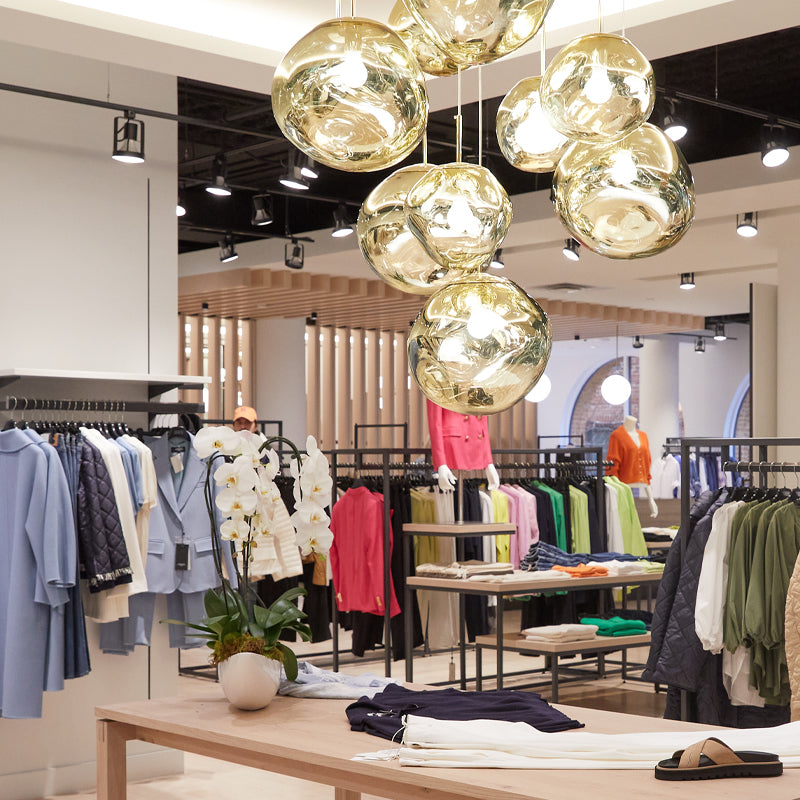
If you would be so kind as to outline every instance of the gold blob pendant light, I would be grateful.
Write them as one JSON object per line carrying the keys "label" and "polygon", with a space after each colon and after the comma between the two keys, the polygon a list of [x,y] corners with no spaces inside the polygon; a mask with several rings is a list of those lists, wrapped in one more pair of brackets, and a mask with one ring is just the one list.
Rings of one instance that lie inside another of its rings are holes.
{"label": "gold blob pendant light", "polygon": [[456,63],[463,67],[489,63],[512,52],[530,40],[539,29],[554,0],[405,0],[407,8],[419,23],[427,36]]}
{"label": "gold blob pendant light", "polygon": [[695,196],[691,171],[679,148],[659,129],[647,122],[620,141],[607,144],[574,143],[560,160],[553,177],[553,198],[557,214],[573,236],[594,252],[612,258],[627,259],[651,256],[673,246],[686,233],[694,217]]}
{"label": "gold blob pendant light", "polygon": [[421,139],[427,122],[428,101],[424,78],[416,59],[396,33],[378,22],[361,18],[338,18],[322,23],[304,36],[290,49],[276,69],[271,90],[273,114],[281,130],[294,145],[318,162],[330,167],[348,171],[372,171],[392,166],[407,157]]}
{"label": "gold blob pendant light", "polygon": [[552,172],[571,143],[569,139],[553,128],[542,109],[539,90],[542,78],[537,76],[522,79],[507,93],[498,110],[496,121],[497,138],[503,155],[511,165],[521,170],[531,172]]}
{"label": "gold blob pendant light", "polygon": [[553,127],[568,138],[590,142],[613,141],[623,137],[644,123],[652,111],[655,99],[655,85],[652,67],[644,55],[625,37],[612,34],[596,33],[579,37],[568,44],[554,58],[544,74],[540,89],[542,107]]}
{"label": "gold blob pendant light", "polygon": [[408,355],[411,372],[423,393],[437,405],[459,413],[484,414],[498,413],[510,407],[530,392],[545,370],[550,353],[552,337],[549,321],[540,306],[523,290],[510,280],[487,274],[473,274],[446,285],[430,297],[412,326],[408,341]]}
{"label": "gold blob pendant light", "polygon": [[438,47],[426,34],[419,23],[407,10],[403,0],[398,0],[390,13],[388,20],[389,27],[395,30],[416,58],[423,72],[435,76],[446,76],[456,74],[459,65],[443,50]]}
{"label": "gold blob pendant light", "polygon": [[505,237],[511,222],[512,206],[505,189],[488,169],[478,165],[459,161],[431,168],[408,192],[405,204],[405,214],[410,229],[431,257],[444,267],[462,270],[476,270],[486,265]]}
{"label": "gold blob pendant light", "polygon": [[357,229],[360,248],[370,266],[385,281],[401,291],[417,294],[431,294],[447,282],[465,274],[464,270],[449,266],[443,266],[432,259],[409,229],[406,219],[404,205],[409,190],[434,167],[428,164],[418,164],[401,168],[389,176],[374,189],[362,204],[359,215]]}

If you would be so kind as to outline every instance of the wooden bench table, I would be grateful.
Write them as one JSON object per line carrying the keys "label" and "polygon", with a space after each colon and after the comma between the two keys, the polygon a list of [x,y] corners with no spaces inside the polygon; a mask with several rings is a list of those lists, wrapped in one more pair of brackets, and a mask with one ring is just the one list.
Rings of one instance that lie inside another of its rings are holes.
{"label": "wooden bench table", "polygon": [[[97,734],[98,800],[126,800],[126,741],[139,740],[334,787],[333,800],[359,800],[362,793],[397,800],[567,800],[633,798],[646,797],[650,800],[751,800],[756,793],[765,792],[770,800],[794,800],[800,796],[800,769],[788,769],[781,777],[757,780],[733,779],[673,783],[655,780],[652,770],[561,770],[461,769],[400,767],[397,761],[351,761],[354,754],[391,748],[390,742],[364,733],[351,732],[344,711],[350,701],[277,697],[265,710],[250,712],[236,710],[226,702],[219,687],[209,687],[204,694],[175,698],[161,698],[96,708]],[[586,724],[585,731],[603,733],[650,731],[686,731],[686,745],[698,740],[698,729],[710,726],[589,709],[561,706],[562,711]],[[264,794],[271,797],[269,778],[265,775]]]}
{"label": "wooden bench table", "polygon": [[[618,637],[599,637],[589,640],[574,642],[533,642],[516,633],[506,633],[503,637],[502,644],[503,650],[546,656],[550,661],[552,702],[558,702],[559,674],[559,657],[584,653],[597,652],[601,678],[603,675],[603,653],[623,650],[622,675],[625,680],[627,669],[626,649],[633,647],[650,645],[651,636],[648,632],[644,634]],[[476,636],[476,690],[482,691],[482,649],[497,649],[497,639],[494,635]]]}

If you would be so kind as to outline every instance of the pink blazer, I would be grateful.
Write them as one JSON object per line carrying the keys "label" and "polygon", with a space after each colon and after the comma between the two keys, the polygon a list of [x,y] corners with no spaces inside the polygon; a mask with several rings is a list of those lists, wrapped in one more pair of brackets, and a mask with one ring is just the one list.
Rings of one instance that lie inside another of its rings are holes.
{"label": "pink blazer", "polygon": [[492,457],[486,417],[461,414],[444,409],[429,400],[426,401],[433,462],[436,469],[445,464],[452,469],[467,470],[485,469],[492,461]]}

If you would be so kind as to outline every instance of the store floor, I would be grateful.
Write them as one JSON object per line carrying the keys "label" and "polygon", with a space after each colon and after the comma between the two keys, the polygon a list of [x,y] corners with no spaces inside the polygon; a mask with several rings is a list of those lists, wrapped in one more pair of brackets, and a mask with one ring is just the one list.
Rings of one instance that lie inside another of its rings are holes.
{"label": "store floor", "polygon": [[[185,757],[185,772],[179,775],[131,783],[128,788],[128,800],[240,800],[264,795],[295,800],[332,800],[332,788],[187,753]],[[656,717],[663,716],[665,693],[655,693],[653,685],[629,680],[624,683],[618,675],[600,680],[561,686],[559,700],[562,704]],[[417,683],[448,681],[450,652],[414,658],[414,678]],[[341,671],[351,674],[383,674],[383,660],[356,660],[344,649]],[[219,697],[222,688],[212,680],[195,677],[179,677],[179,692],[196,696],[200,690]],[[543,667],[543,660],[505,652],[505,674]],[[316,652],[330,652],[330,642],[317,645],[296,646],[298,655],[309,658],[323,668],[326,656],[312,656]],[[183,650],[181,662],[184,667],[205,664],[205,652]],[[97,796],[95,792],[58,796],[58,800],[91,800]],[[484,654],[484,674],[493,674],[494,653],[488,650]],[[642,662],[647,656],[646,648],[629,651],[629,662]],[[475,658],[471,648],[467,654],[468,677],[474,680]],[[392,675],[403,679],[404,661],[392,663]],[[527,681],[521,676],[505,680],[505,689]],[[549,685],[535,689],[549,699]],[[508,615],[508,630],[514,630],[514,615]],[[375,750],[382,749],[385,743],[376,737]],[[341,646],[349,648],[349,639],[345,633]],[[484,688],[493,688],[493,682],[484,680]],[[452,654],[457,668],[458,650]],[[527,682],[541,678],[528,675]]]}

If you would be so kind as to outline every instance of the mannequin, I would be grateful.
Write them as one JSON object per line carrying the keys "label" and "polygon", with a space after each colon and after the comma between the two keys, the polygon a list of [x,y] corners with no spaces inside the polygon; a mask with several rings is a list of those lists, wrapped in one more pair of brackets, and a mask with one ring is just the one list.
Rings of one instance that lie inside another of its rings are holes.
{"label": "mannequin", "polygon": [[613,431],[609,439],[607,458],[614,465],[606,470],[608,475],[615,475],[632,488],[640,488],[648,499],[651,515],[654,519],[658,514],[658,508],[655,502],[650,484],[651,478],[650,467],[651,459],[647,434],[636,427],[637,418],[631,415],[626,415],[621,426]]}
{"label": "mannequin", "polygon": [[489,490],[499,488],[499,476],[493,464],[486,417],[461,414],[439,407],[428,399],[426,403],[434,468],[438,473],[438,484],[441,491],[453,492],[456,480],[452,470],[468,470],[485,469]]}

